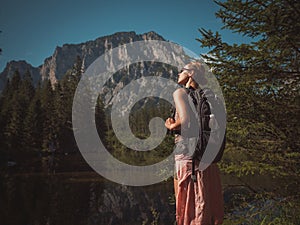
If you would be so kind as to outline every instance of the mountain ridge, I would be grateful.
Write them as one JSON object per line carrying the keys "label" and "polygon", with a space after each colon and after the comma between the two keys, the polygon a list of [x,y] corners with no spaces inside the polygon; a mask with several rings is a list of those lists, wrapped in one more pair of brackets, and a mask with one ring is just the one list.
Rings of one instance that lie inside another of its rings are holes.
{"label": "mountain ridge", "polygon": [[32,66],[32,65],[24,60],[13,60],[7,63],[5,68],[0,74],[0,91],[5,87],[7,80],[11,78],[17,69],[20,73],[22,77],[27,70],[31,73],[35,86],[40,81],[50,79],[51,83],[53,84],[60,80],[74,64],[78,55],[83,61],[83,69],[88,67],[90,64],[107,50],[125,44],[136,41],[147,40],[156,40],[167,41],[162,36],[155,32],[151,31],[140,34],[138,34],[134,31],[122,31],[100,37],[93,40],[82,42],[78,44],[67,43],[60,46],[56,46],[52,55],[44,59],[44,63],[37,67]]}

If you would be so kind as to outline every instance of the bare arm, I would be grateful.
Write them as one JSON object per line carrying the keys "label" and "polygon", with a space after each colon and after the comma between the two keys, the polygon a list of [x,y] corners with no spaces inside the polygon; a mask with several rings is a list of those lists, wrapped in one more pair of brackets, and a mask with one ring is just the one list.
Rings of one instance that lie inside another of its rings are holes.
{"label": "bare arm", "polygon": [[188,96],[186,92],[183,88],[179,88],[181,89],[177,89],[173,94],[176,110],[179,116],[176,120],[175,122],[173,118],[168,118],[165,123],[165,126],[170,130],[177,130],[181,129],[181,127],[186,127],[189,121],[188,110]]}

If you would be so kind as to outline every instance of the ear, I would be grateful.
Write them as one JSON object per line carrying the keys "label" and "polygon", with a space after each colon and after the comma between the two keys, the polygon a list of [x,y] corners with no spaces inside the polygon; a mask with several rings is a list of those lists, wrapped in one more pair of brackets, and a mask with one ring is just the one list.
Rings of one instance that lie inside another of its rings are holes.
{"label": "ear", "polygon": [[192,71],[188,71],[188,77],[193,78],[194,74],[194,70],[190,70]]}

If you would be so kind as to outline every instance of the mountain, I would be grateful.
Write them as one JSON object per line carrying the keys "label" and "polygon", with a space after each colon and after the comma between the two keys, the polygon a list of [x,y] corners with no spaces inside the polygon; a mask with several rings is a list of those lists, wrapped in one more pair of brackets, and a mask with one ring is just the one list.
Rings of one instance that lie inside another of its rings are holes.
{"label": "mountain", "polygon": [[35,84],[40,80],[50,79],[53,84],[58,80],[62,78],[67,71],[73,66],[78,56],[82,59],[84,68],[87,68],[90,64],[107,50],[114,48],[126,43],[143,40],[159,40],[164,41],[163,37],[152,31],[142,34],[137,34],[134,32],[119,32],[108,36],[100,37],[95,40],[89,41],[83,43],[77,44],[65,44],[61,47],[57,46],[53,54],[53,55],[45,59],[43,64],[38,67],[34,67],[25,61],[14,61],[8,62],[4,70],[0,74],[0,89],[1,91],[6,83],[7,78],[10,79],[15,71],[18,70],[22,76],[28,69],[31,74],[33,78]]}
{"label": "mountain", "polygon": [[154,32],[150,32],[143,34],[138,35],[134,32],[119,32],[112,35],[101,37],[94,40],[79,44],[66,44],[61,47],[56,47],[53,55],[45,60],[43,65],[41,66],[40,73],[42,79],[49,78],[52,83],[62,78],[62,77],[74,64],[78,55],[83,61],[83,67],[86,68],[95,60],[106,51],[124,44],[136,41],[147,40],[158,40],[165,41],[162,37]]}
{"label": "mountain", "polygon": [[37,84],[40,79],[40,67],[36,68],[37,67],[34,67],[25,61],[23,60],[21,61],[12,61],[8,62],[5,68],[1,74],[0,72],[0,90],[1,92],[6,84],[7,79],[11,79],[16,70],[18,70],[22,78],[26,72],[29,71],[32,76],[34,84]]}

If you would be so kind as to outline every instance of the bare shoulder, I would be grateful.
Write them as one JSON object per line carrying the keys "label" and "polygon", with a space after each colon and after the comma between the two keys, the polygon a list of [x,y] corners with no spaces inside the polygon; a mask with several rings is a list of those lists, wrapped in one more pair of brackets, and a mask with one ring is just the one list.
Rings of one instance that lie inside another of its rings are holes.
{"label": "bare shoulder", "polygon": [[176,98],[183,98],[187,96],[187,92],[186,92],[185,88],[180,88],[176,90],[175,90],[173,94],[173,97]]}

